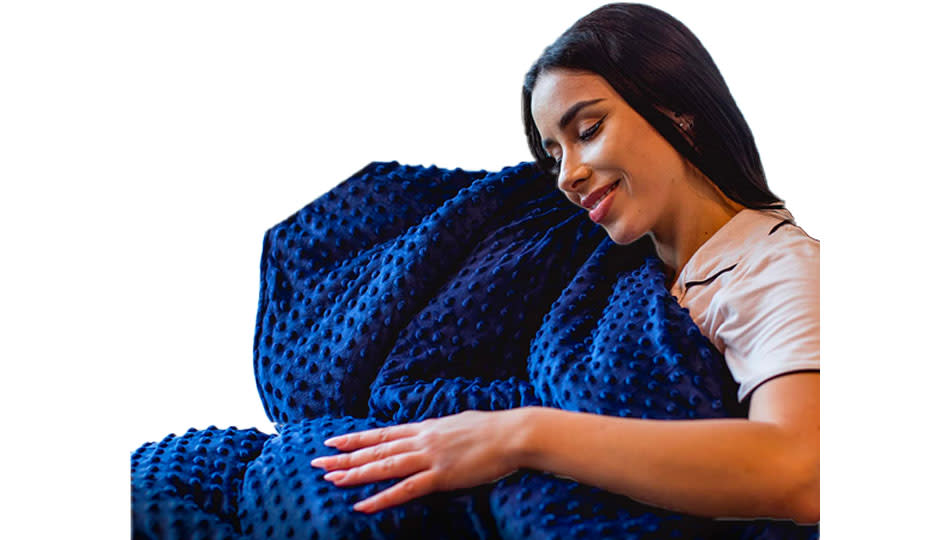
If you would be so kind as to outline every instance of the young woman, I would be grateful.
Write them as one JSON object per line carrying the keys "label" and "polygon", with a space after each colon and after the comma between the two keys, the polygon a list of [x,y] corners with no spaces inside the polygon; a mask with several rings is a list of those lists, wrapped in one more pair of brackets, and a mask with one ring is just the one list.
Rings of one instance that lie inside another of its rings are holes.
{"label": "young woman", "polygon": [[355,505],[357,511],[374,512],[437,490],[451,490],[492,482],[521,468],[542,470],[675,511],[710,517],[767,517],[814,524],[819,518],[819,243],[803,232],[767,185],[752,135],[715,65],[697,38],[679,22],[661,11],[642,5],[610,4],[581,19],[552,44],[528,72],[523,89],[524,120],[530,148],[539,165],[552,171],[563,194],[603,227],[613,241],[624,245],[648,235],[667,270],[669,289],[723,356],[739,387],[739,400],[749,400],[749,418],[676,421],[629,419],[535,407],[495,412],[468,411],[452,416],[335,437],[324,442],[346,453],[314,460],[312,465],[328,470],[326,478],[341,486],[402,477],[404,481]]}

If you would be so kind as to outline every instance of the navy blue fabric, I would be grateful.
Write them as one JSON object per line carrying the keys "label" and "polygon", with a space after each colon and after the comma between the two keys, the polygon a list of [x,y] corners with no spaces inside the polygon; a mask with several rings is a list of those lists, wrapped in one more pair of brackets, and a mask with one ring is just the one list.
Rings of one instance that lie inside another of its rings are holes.
{"label": "navy blue fabric", "polygon": [[447,415],[470,409],[499,410],[533,404],[631,418],[678,419],[746,416],[747,410],[735,401],[736,387],[721,357],[665,289],[662,267],[647,240],[619,247],[528,163],[491,173],[373,163],[266,233],[261,266],[262,284],[254,347],[254,367],[262,403],[280,433],[210,429],[143,445],[133,456],[133,528],[143,538],[708,538],[779,539],[817,538],[817,527],[800,527],[790,522],[711,520],[669,512],[561,478],[526,469],[489,486],[432,495],[369,516],[350,510],[353,503],[394,484],[395,480],[347,488],[335,488],[309,460],[337,452],[322,445],[324,438],[353,431]]}
{"label": "navy blue fabric", "polygon": [[488,504],[489,485],[477,489],[433,494],[419,498],[397,508],[371,514],[364,514],[350,510],[353,504],[397,482],[393,480],[340,489],[321,478],[322,473],[309,466],[312,458],[336,453],[321,442],[335,434],[379,427],[386,423],[368,419],[320,417],[316,419],[287,424],[280,434],[267,441],[260,457],[248,467],[240,500],[240,520],[247,535],[253,538],[319,538],[340,539],[403,538],[407,540],[420,538],[467,539],[481,539],[497,537]]}
{"label": "navy blue fabric", "polygon": [[258,457],[268,436],[254,429],[239,430],[233,426],[223,430],[212,426],[204,430],[189,429],[183,436],[168,435],[160,441],[147,443],[138,448],[131,456],[132,480],[132,518],[133,536],[137,538],[208,538],[221,539],[241,537],[238,517],[238,499],[248,463]]}

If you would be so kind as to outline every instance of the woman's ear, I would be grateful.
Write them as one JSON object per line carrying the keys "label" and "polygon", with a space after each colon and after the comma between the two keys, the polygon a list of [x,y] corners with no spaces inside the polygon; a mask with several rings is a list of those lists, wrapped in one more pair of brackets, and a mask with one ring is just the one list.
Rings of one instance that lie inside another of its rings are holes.
{"label": "woman's ear", "polygon": [[675,111],[656,105],[656,109],[672,121],[674,125],[687,141],[695,150],[694,135],[694,131],[695,115],[690,113]]}

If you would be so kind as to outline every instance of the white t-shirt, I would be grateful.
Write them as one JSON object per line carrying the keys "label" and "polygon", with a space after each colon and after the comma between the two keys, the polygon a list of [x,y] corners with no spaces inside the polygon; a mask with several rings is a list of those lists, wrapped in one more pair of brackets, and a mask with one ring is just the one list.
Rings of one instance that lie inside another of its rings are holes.
{"label": "white t-shirt", "polygon": [[723,355],[733,377],[739,385],[738,398],[740,402],[765,381],[792,372],[819,370],[819,243],[796,225],[788,210],[758,210],[744,209],[737,214],[702,245],[687,262],[671,291],[681,306],[686,308],[701,331]]}

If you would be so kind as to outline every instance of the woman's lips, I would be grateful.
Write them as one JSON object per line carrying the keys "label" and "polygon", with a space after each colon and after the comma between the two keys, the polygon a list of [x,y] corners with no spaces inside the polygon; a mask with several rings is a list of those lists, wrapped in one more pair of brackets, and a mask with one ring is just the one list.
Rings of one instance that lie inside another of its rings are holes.
{"label": "woman's lips", "polygon": [[606,215],[609,210],[609,208],[620,181],[619,179],[612,185],[607,193],[589,212],[589,218],[596,223],[600,223]]}

